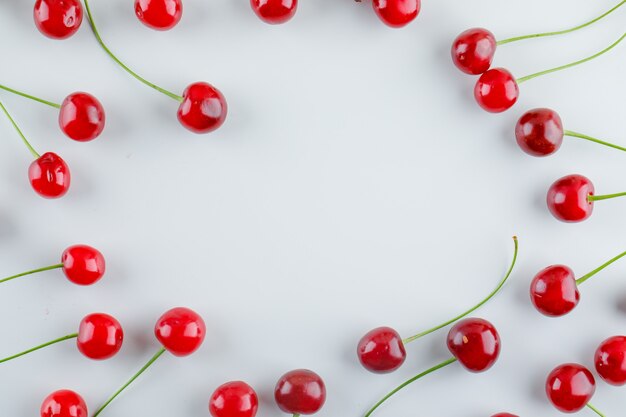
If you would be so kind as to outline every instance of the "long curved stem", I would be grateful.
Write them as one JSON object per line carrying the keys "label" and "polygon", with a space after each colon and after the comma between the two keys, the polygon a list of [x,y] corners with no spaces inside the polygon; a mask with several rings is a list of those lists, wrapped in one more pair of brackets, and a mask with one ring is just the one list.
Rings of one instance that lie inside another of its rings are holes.
{"label": "long curved stem", "polygon": [[410,343],[422,337],[449,325],[465,317],[481,307],[496,295],[505,284],[511,274],[516,262],[518,253],[518,240],[516,236],[513,237],[514,243],[514,255],[510,267],[502,280],[498,284],[496,288],[484,299],[479,303],[470,309],[459,315],[439,325],[403,340],[404,345]]}
{"label": "long curved stem", "polygon": [[57,264],[45,267],[32,270],[28,271],[18,274],[1,279],[0,280],[0,284],[17,278],[33,274],[40,272],[56,269],[62,268],[64,266],[63,263],[59,263],[61,264]]}
{"label": "long curved stem", "polygon": [[25,136],[17,124],[11,116],[5,106],[0,101],[0,107],[1,109],[8,118],[15,129],[18,133],[34,158],[38,159],[40,156],[37,152],[32,146],[26,138]]}
{"label": "long curved stem", "polygon": [[550,32],[546,32],[514,37],[502,40],[497,42],[497,45],[501,45],[527,39],[535,38],[546,37],[565,34],[570,33],[589,26],[598,21],[609,15],[616,10],[626,3],[626,0],[623,0],[615,6],[606,12],[599,16],[583,24],[564,30]]}
{"label": "long curved stem", "polygon": [[618,197],[626,196],[626,192],[622,192],[620,193],[611,194],[603,195],[589,195],[588,197],[588,201],[590,202],[594,201],[598,201],[610,199]]}
{"label": "long curved stem", "polygon": [[0,363],[8,362],[8,361],[12,360],[41,349],[67,340],[74,339],[78,337],[77,333],[71,334],[51,341],[46,343],[27,350],[11,356],[3,359],[0,359]]}
{"label": "long curved stem", "polygon": [[50,101],[45,100],[40,98],[9,87],[4,85],[0,84],[0,89],[4,90],[23,97],[27,98],[52,107],[59,109],[61,108],[61,105]]}
{"label": "long curved stem", "polygon": [[589,403],[587,403],[587,407],[591,409],[593,411],[598,415],[601,417],[606,417],[600,411],[591,404]]}
{"label": "long curved stem", "polygon": [[419,374],[403,383],[389,393],[378,402],[366,413],[364,417],[368,417],[379,407],[387,400],[401,390],[410,384],[423,377],[433,372],[457,361],[457,358],[451,358]]}
{"label": "long curved stem", "polygon": [[624,252],[620,254],[611,259],[597,268],[587,274],[576,280],[577,285],[579,285],[583,283],[596,274],[613,263],[625,256],[626,256],[626,252]]}
{"label": "long curved stem", "polygon": [[562,70],[573,67],[578,65],[592,60],[608,52],[618,45],[626,36],[625,32],[620,38],[608,47],[597,53],[586,58],[564,65],[550,69],[539,72],[523,77],[517,79],[517,83],[520,84],[531,79],[544,75]]}
{"label": "long curved stem", "polygon": [[622,147],[608,142],[603,141],[599,139],[583,134],[567,130],[565,130],[564,135],[583,139],[603,145],[616,149],[623,151],[626,151],[626,147]]}
{"label": "long curved stem", "polygon": [[165,348],[161,348],[133,377],[109,398],[110,399],[98,409],[92,417],[97,417],[110,403],[130,385],[142,374],[167,350]]}
{"label": "long curved stem", "polygon": [[179,102],[183,101],[182,97],[156,85],[156,84],[150,82],[136,73],[127,66],[119,59],[112,52],[103,41],[99,33],[91,12],[88,0],[84,0],[85,7],[90,25],[97,41],[108,55],[119,65],[132,76],[141,82],[150,87]]}

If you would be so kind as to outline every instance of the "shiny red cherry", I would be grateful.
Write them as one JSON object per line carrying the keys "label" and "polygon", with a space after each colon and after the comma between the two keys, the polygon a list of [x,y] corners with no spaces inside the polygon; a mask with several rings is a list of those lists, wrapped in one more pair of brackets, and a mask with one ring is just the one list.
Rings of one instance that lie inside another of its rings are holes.
{"label": "shiny red cherry", "polygon": [[80,0],[36,0],[34,8],[34,20],[37,27],[41,33],[50,38],[57,39],[65,39],[76,33],[82,23],[83,15],[83,9]]}
{"label": "shiny red cherry", "polygon": [[561,119],[557,112],[546,108],[537,108],[529,111],[523,114],[516,124],[515,133],[517,142],[521,149],[528,154],[534,156],[545,156],[550,155],[557,151],[561,146],[564,138],[564,131]]}
{"label": "shiny red cherry", "polygon": [[105,112],[100,102],[93,96],[87,93],[77,92],[66,97],[61,106],[59,116],[59,124],[63,132],[71,139],[81,142],[91,141],[99,136],[103,130],[105,125]]}
{"label": "shiny red cherry", "polygon": [[584,408],[593,396],[595,392],[595,380],[591,372],[583,366],[578,364],[566,364],[558,366],[549,375],[546,382],[546,392],[549,399],[554,406],[559,410],[566,413],[571,413],[579,411]]}
{"label": "shiny red cherry", "polygon": [[187,308],[180,307],[169,310],[160,317],[155,326],[155,336],[167,351],[176,356],[187,356],[193,353],[201,346],[206,334],[206,327],[202,318],[195,312]]}
{"label": "shiny red cherry", "polygon": [[447,344],[450,351],[458,360],[462,366],[471,372],[482,372],[487,370],[492,367],[499,357],[500,349],[500,340],[498,332],[492,324],[486,320],[475,318],[469,318],[458,322],[453,326],[449,332],[447,339]]}
{"label": "shiny red cherry", "polygon": [[182,0],[135,0],[135,13],[139,20],[145,25],[153,29],[160,30],[167,30],[171,29],[178,24],[182,16],[183,9]]}
{"label": "shiny red cherry", "polygon": [[45,398],[41,406],[40,413],[41,417],[88,417],[88,410],[85,402],[81,396],[75,392],[68,390],[61,390],[54,392]]}
{"label": "shiny red cherry", "polygon": [[51,199],[55,198],[59,198],[65,195],[69,189],[71,181],[71,176],[69,168],[63,159],[56,154],[51,152],[47,152],[31,163],[28,174],[32,188],[42,197]]}
{"label": "shiny red cherry", "polygon": [[595,354],[595,367],[597,372],[604,381],[612,385],[619,386],[626,385],[626,336],[615,336],[606,340],[600,345]]}
{"label": "shiny red cherry", "polygon": [[593,211],[594,202],[589,200],[589,196],[593,196],[595,190],[591,181],[587,178],[581,175],[574,174],[563,177],[552,184],[547,194],[547,204],[550,211],[555,218],[564,222],[580,222],[590,217]]}
{"label": "shiny red cherry", "polygon": [[554,317],[562,316],[572,311],[578,304],[580,300],[580,295],[574,273],[569,267],[562,265],[553,265],[544,269],[537,274],[532,281],[530,288],[530,294],[531,300],[538,311],[547,316]]}
{"label": "shiny red cherry", "polygon": [[94,248],[86,245],[75,245],[67,248],[63,253],[61,259],[63,266],[63,271],[68,279],[72,282],[76,284],[85,286],[94,284],[102,278],[105,272],[106,268],[105,260],[101,252]]}
{"label": "shiny red cherry", "polygon": [[258,409],[258,398],[256,393],[247,383],[240,381],[232,381],[224,384],[217,388],[211,398],[209,405],[209,410],[212,417],[254,417]]}
{"label": "shiny red cherry", "polygon": [[289,372],[281,377],[278,382],[275,389],[275,400],[280,409],[286,413],[307,415],[317,413],[323,406],[326,399],[326,390],[324,382],[319,375],[309,370],[300,369]]}
{"label": "shiny red cherry", "polygon": [[187,87],[183,94],[183,99],[178,110],[178,119],[184,127],[195,133],[206,133],[211,132],[219,128],[225,121],[227,114],[227,103],[221,92],[210,84],[202,82],[198,82]]}
{"label": "shiny red cherry", "polygon": [[421,0],[373,0],[373,6],[376,13],[381,20],[390,27],[397,28],[403,27],[415,19],[419,14],[421,6]]}
{"label": "shiny red cherry", "polygon": [[404,362],[406,358],[406,353],[404,344],[398,332],[391,328],[387,327],[379,327],[367,333],[360,341],[357,348],[357,355],[362,365],[368,370],[375,373],[387,373],[392,372],[399,368]]}
{"label": "shiny red cherry", "polygon": [[465,73],[475,75],[482,74],[490,68],[497,46],[495,36],[488,30],[481,28],[474,28],[462,32],[455,40],[452,46],[451,53],[453,62],[459,69]]}
{"label": "shiny red cherry", "polygon": [[111,358],[119,352],[122,346],[124,335],[123,330],[119,322],[113,317],[109,315],[101,313],[94,313],[84,317],[80,323],[77,340],[77,346],[79,351],[88,358],[96,360],[103,360]]}
{"label": "shiny red cherry", "polygon": [[483,73],[475,85],[474,94],[477,103],[485,110],[489,112],[496,113],[504,112],[513,106],[517,101],[519,94],[519,88],[516,80],[510,72],[502,68],[494,68]]}
{"label": "shiny red cherry", "polygon": [[509,413],[499,413],[492,416],[493,417],[517,417],[519,416]]}
{"label": "shiny red cherry", "polygon": [[298,0],[250,0],[251,6],[254,11],[260,19],[269,24],[281,24],[286,22],[294,16],[297,10]]}

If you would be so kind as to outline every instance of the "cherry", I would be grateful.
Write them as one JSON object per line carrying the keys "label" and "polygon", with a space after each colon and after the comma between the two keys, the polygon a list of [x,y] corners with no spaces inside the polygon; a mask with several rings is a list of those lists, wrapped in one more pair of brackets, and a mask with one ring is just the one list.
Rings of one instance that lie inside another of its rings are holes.
{"label": "cherry", "polygon": [[293,18],[297,10],[298,0],[250,0],[251,7],[260,19],[269,24],[282,24]]}
{"label": "cherry", "polygon": [[119,322],[113,317],[109,315],[101,313],[95,313],[87,316],[81,321],[77,338],[77,346],[79,351],[85,356],[91,359],[98,360],[103,360],[108,359],[116,355],[122,347],[124,336],[123,330]]}
{"label": "cherry", "polygon": [[34,8],[34,20],[37,27],[41,33],[50,38],[57,39],[65,39],[75,34],[81,25],[83,17],[83,11],[82,6],[79,0],[36,0]]}
{"label": "cherry", "polygon": [[457,68],[466,73],[474,75],[482,74],[490,68],[497,46],[495,37],[491,32],[486,29],[480,28],[474,28],[462,32],[455,40],[451,48],[452,59]]}
{"label": "cherry", "polygon": [[325,385],[321,377],[315,373],[309,370],[299,369],[287,373],[280,378],[275,388],[275,400],[280,409],[295,416],[302,414],[307,415],[316,413],[322,408],[326,400],[326,390]]}
{"label": "cherry", "polygon": [[211,398],[209,405],[210,414],[214,417],[254,417],[258,409],[258,398],[256,393],[247,383],[240,381],[234,381],[223,384],[216,389]]}
{"label": "cherry", "polygon": [[595,354],[595,367],[597,372],[604,381],[611,385],[620,386],[626,385],[626,336],[614,336],[604,341],[598,348]]}
{"label": "cherry", "polygon": [[66,162],[54,152],[47,152],[42,155],[32,162],[29,168],[28,174],[31,185],[35,192],[44,198],[53,199],[62,197],[68,192],[71,182],[71,176],[69,168]]}
{"label": "cherry", "polygon": [[74,245],[67,248],[62,255],[63,271],[68,279],[72,282],[79,285],[92,285],[101,279],[105,272],[106,267],[105,260],[101,252],[94,248],[86,245]]}
{"label": "cherry", "polygon": [[571,413],[579,411],[585,407],[593,396],[595,392],[595,380],[592,374],[588,369],[581,365],[572,363],[558,366],[548,376],[546,383],[546,392],[549,399],[554,406],[560,411],[567,413]]}
{"label": "cherry", "polygon": [[493,325],[486,320],[474,318],[461,320],[450,330],[447,340],[447,344],[450,351],[465,368],[471,372],[482,372],[488,370],[496,362],[500,352],[500,339],[498,333]]}
{"label": "cherry", "polygon": [[421,0],[372,0],[374,10],[380,19],[387,25],[394,28],[400,28],[405,26],[417,17],[421,8]]}
{"label": "cherry", "polygon": [[40,413],[41,417],[88,417],[88,410],[85,402],[81,396],[75,392],[70,390],[60,390],[54,392],[45,398],[41,406]]}
{"label": "cherry", "polygon": [[103,130],[105,125],[105,112],[100,102],[93,96],[87,93],[81,92],[77,92],[69,95],[65,99],[61,105],[59,116],[59,124],[63,132],[71,139],[81,142],[91,141],[99,136]]}
{"label": "cherry", "polygon": [[195,133],[206,133],[211,132],[219,128],[225,121],[227,114],[227,104],[225,99],[221,92],[210,84],[202,82],[198,82],[187,87],[183,94],[183,99],[178,110],[178,119],[184,127]]}
{"label": "cherry", "polygon": [[406,353],[403,341],[398,332],[391,328],[387,327],[379,327],[367,333],[360,341],[357,348],[357,352],[360,362],[367,370],[377,373],[387,373],[392,372],[399,368],[404,362],[406,358]]}
{"label": "cherry", "polygon": [[182,16],[183,9],[182,0],[135,0],[135,13],[139,20],[145,25],[153,29],[160,30],[167,30],[171,29],[178,24]]}
{"label": "cherry", "polygon": [[499,413],[492,416],[493,417],[517,417],[519,416],[509,413]]}
{"label": "cherry", "polygon": [[546,156],[554,153],[560,148],[563,141],[564,133],[562,122],[560,116],[553,110],[542,108],[529,110],[518,120],[515,131],[516,140],[521,149],[525,152],[534,156]]}
{"label": "cherry", "polygon": [[518,83],[510,72],[502,68],[494,68],[483,73],[475,85],[474,93],[476,101],[484,110],[494,113],[499,113],[507,110],[515,104],[519,95],[519,90]]}

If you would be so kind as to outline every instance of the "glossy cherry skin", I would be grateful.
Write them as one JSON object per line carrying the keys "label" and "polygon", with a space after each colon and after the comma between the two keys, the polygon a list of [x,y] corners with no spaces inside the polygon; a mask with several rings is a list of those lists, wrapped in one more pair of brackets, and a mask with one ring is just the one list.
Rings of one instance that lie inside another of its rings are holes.
{"label": "glossy cherry skin", "polygon": [[63,266],[63,271],[68,279],[75,284],[85,286],[94,284],[102,278],[106,269],[106,265],[105,260],[101,252],[94,248],[87,245],[74,245],[67,248],[63,253],[61,259]]}
{"label": "glossy cherry skin", "polygon": [[560,411],[566,413],[571,413],[579,411],[584,408],[593,396],[595,392],[595,380],[591,372],[583,366],[578,364],[564,364],[554,369],[549,375],[546,382],[546,392],[549,399],[554,406]]}
{"label": "glossy cherry skin", "polygon": [[564,131],[562,121],[558,113],[550,109],[544,108],[537,108],[524,113],[518,121],[515,130],[515,134],[517,142],[521,149],[529,155],[541,157],[553,154],[561,147],[564,136]]}
{"label": "glossy cherry skin", "polygon": [[594,195],[595,189],[591,181],[587,178],[581,175],[574,174],[563,177],[558,180],[551,185],[548,191],[546,200],[549,210],[555,218],[561,221],[570,223],[582,221],[590,217],[593,211],[594,201],[589,201],[588,197]]}
{"label": "glossy cherry skin", "polygon": [[91,359],[98,360],[103,360],[111,358],[119,352],[122,346],[124,337],[123,329],[118,321],[113,317],[109,315],[101,313],[95,313],[85,316],[80,323],[77,340],[77,346],[79,351],[85,356]]}
{"label": "glossy cherry skin", "polygon": [[453,43],[451,51],[452,59],[456,67],[465,73],[473,75],[482,74],[490,68],[497,46],[495,36],[488,30],[481,28],[473,28],[463,32],[457,37]]}
{"label": "glossy cherry skin", "polygon": [[207,83],[202,82],[198,82],[187,87],[183,94],[183,100],[180,105],[178,111],[178,120],[184,127],[195,133],[209,133],[219,128],[224,122],[226,118],[228,110],[227,102],[222,94],[218,89]]}
{"label": "glossy cherry skin", "polygon": [[61,106],[59,116],[59,125],[63,132],[71,139],[81,142],[91,141],[99,136],[103,130],[105,125],[105,112],[100,102],[93,96],[87,93],[81,92],[75,92],[66,97]]}
{"label": "glossy cherry skin", "polygon": [[155,336],[167,351],[178,357],[187,356],[193,353],[201,346],[206,334],[206,327],[202,318],[195,312],[188,308],[178,307],[170,310],[163,314],[156,323],[155,330]]}
{"label": "glossy cherry skin", "polygon": [[247,383],[240,381],[234,381],[223,384],[216,389],[211,398],[209,405],[209,410],[212,417],[254,417],[258,409],[258,397],[255,391]]}
{"label": "glossy cherry skin", "polygon": [[533,279],[531,283],[530,292],[531,301],[538,311],[547,316],[552,317],[557,317],[565,315],[572,311],[578,304],[580,300],[580,295],[574,273],[569,267],[562,265],[552,265],[539,272]]}
{"label": "glossy cherry skin", "polygon": [[372,0],[373,8],[380,19],[387,25],[394,28],[399,28],[405,26],[417,17],[421,8],[421,0]]}
{"label": "glossy cherry skin", "polygon": [[475,86],[474,93],[475,98],[478,104],[485,110],[492,113],[498,113],[506,111],[516,103],[519,95],[519,88],[517,82],[513,76],[508,70],[501,68],[495,68],[487,71],[481,75]]}
{"label": "glossy cherry skin", "polygon": [[45,398],[41,406],[40,413],[41,417],[88,417],[88,410],[85,402],[81,396],[75,392],[68,390],[61,390],[54,392]]}
{"label": "glossy cherry skin", "polygon": [[387,373],[392,372],[399,368],[404,362],[406,358],[406,353],[404,344],[398,332],[391,328],[387,327],[379,327],[367,333],[360,341],[357,347],[357,355],[362,365],[368,370],[375,373]]}
{"label": "glossy cherry skin", "polygon": [[461,365],[471,372],[477,373],[485,371],[492,367],[499,357],[500,349],[500,338],[498,333],[494,326],[486,320],[474,318],[469,318],[458,322],[453,326],[449,332],[447,339],[447,344],[450,351],[458,360]]}
{"label": "glossy cherry skin", "polygon": [[612,385],[619,386],[626,385],[626,336],[615,336],[606,340],[600,345],[595,354],[595,367],[597,372],[604,381]]}
{"label": "glossy cherry skin", "polygon": [[57,39],[65,39],[76,33],[82,23],[83,15],[83,9],[80,0],[36,0],[34,8],[34,20],[37,27],[41,33],[50,38]]}
{"label": "glossy cherry skin", "polygon": [[139,20],[145,25],[156,30],[167,30],[171,29],[178,24],[182,16],[183,9],[182,0],[135,0],[135,13]]}
{"label": "glossy cherry skin", "polygon": [[32,187],[40,196],[50,199],[59,198],[65,195],[69,189],[71,181],[71,176],[69,168],[65,161],[55,153],[47,152],[31,163],[28,173],[30,182]]}
{"label": "glossy cherry skin", "polygon": [[279,380],[275,388],[275,400],[280,409],[286,413],[307,415],[317,413],[323,406],[326,399],[326,390],[324,382],[319,375],[309,370],[300,369],[289,372],[282,376]]}
{"label": "glossy cherry skin", "polygon": [[294,16],[297,10],[298,0],[250,0],[251,6],[254,11],[260,19],[269,24],[281,24],[286,22]]}

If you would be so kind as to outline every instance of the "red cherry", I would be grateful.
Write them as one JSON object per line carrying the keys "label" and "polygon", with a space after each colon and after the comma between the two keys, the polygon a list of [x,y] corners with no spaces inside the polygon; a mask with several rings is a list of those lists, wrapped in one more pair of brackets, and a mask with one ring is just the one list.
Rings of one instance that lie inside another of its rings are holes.
{"label": "red cherry", "polygon": [[447,344],[450,351],[466,369],[472,372],[482,372],[487,370],[492,367],[499,357],[500,349],[500,339],[497,331],[491,323],[485,320],[476,318],[469,318],[460,321],[452,327],[448,335]]}
{"label": "red cherry", "polygon": [[390,27],[398,28],[405,26],[416,18],[420,11],[421,5],[421,0],[373,0],[373,6],[376,13],[381,20]]}
{"label": "red cherry", "polygon": [[254,11],[260,19],[269,24],[281,24],[286,22],[292,18],[296,13],[298,2],[297,0],[250,0],[251,6]]}
{"label": "red cherry", "polygon": [[59,198],[65,195],[70,187],[71,177],[69,168],[63,159],[56,154],[51,152],[47,152],[32,162],[29,168],[29,178],[33,189],[42,197],[51,199],[55,198]]}
{"label": "red cherry", "polygon": [[546,382],[546,392],[549,399],[556,408],[561,411],[567,413],[571,413],[579,411],[587,405],[595,392],[595,380],[592,374],[588,369],[581,365],[575,364],[566,364],[558,366],[549,375]]}
{"label": "red cherry", "polygon": [[320,376],[313,372],[308,370],[301,369],[289,372],[282,376],[278,382],[275,389],[275,400],[280,409],[286,413],[307,415],[317,413],[323,406],[326,399],[326,390],[325,385]]}
{"label": "red cherry", "polygon": [[594,195],[595,190],[591,181],[584,176],[575,174],[563,177],[553,183],[549,189],[547,196],[547,204],[550,211],[556,219],[566,222],[579,222],[584,220],[592,215],[594,203],[588,199]]}
{"label": "red cherry", "polygon": [[202,318],[195,312],[187,308],[179,307],[170,310],[163,314],[156,323],[155,330],[155,336],[164,347],[168,351],[176,356],[186,356],[195,352],[201,345],[204,339],[206,332],[206,327]]}
{"label": "red cherry", "polygon": [[210,84],[202,82],[198,82],[187,87],[183,94],[183,100],[180,105],[178,111],[178,119],[184,127],[195,133],[206,133],[211,132],[219,128],[225,121],[227,114],[227,103],[221,92]]}
{"label": "red cherry", "polygon": [[379,327],[367,333],[360,341],[357,348],[357,354],[362,365],[368,370],[375,373],[387,373],[392,372],[399,368],[404,362],[406,358],[406,353],[404,344],[398,332],[391,328],[387,327]]}
{"label": "red cherry", "polygon": [[495,36],[489,31],[482,28],[474,28],[462,32],[455,40],[452,46],[451,52],[453,61],[457,68],[465,73],[475,75],[482,74],[490,68],[497,46]]}
{"label": "red cherry", "polygon": [[61,390],[54,392],[44,399],[42,404],[40,413],[41,417],[88,417],[88,412],[86,404],[82,397],[75,392],[68,390]]}
{"label": "red cherry", "polygon": [[65,39],[76,33],[82,23],[83,15],[82,3],[78,0],[36,0],[34,8],[34,20],[37,27],[41,33],[50,38],[57,39]]}
{"label": "red cherry", "polygon": [[59,124],[63,132],[71,139],[81,142],[91,141],[99,136],[103,130],[105,125],[105,112],[100,102],[93,96],[87,93],[77,92],[66,97],[61,106],[59,116]]}
{"label": "red cherry", "polygon": [[102,278],[106,270],[105,260],[101,252],[94,248],[86,245],[75,245],[67,248],[63,253],[61,258],[63,266],[63,271],[68,279],[72,282],[76,284],[85,286],[94,284]]}
{"label": "red cherry", "polygon": [[511,73],[505,69],[501,68],[495,68],[487,71],[481,75],[475,86],[474,94],[477,102],[483,109],[489,112],[496,113],[504,112],[513,106],[517,101],[519,94],[519,88],[517,82]]}
{"label": "red cherry", "polygon": [[493,417],[517,417],[519,416],[509,413],[499,413],[492,416]]}
{"label": "red cherry", "polygon": [[109,315],[101,313],[95,313],[85,316],[80,324],[77,339],[77,346],[79,351],[88,358],[96,360],[103,360],[111,358],[119,352],[122,346],[124,335],[123,330],[119,322],[113,317]]}
{"label": "red cherry", "polygon": [[145,25],[153,29],[160,30],[167,30],[171,29],[178,24],[182,16],[183,9],[182,0],[135,0],[135,12],[139,20]]}
{"label": "red cherry", "polygon": [[595,356],[595,364],[596,370],[602,379],[606,382],[612,385],[621,386],[626,385],[626,336],[615,336],[604,341],[597,350]]}
{"label": "red cherry", "polygon": [[580,295],[574,273],[569,267],[562,265],[553,265],[544,269],[537,274],[532,281],[530,289],[531,300],[538,311],[547,316],[554,317],[562,316],[572,311],[577,305],[580,299]]}
{"label": "red cherry", "polygon": [[216,389],[211,398],[209,405],[209,411],[213,417],[254,417],[258,409],[258,398],[256,393],[247,383],[240,381],[234,381],[223,384]]}
{"label": "red cherry", "polygon": [[563,141],[564,131],[561,119],[557,112],[546,108],[538,108],[526,112],[518,121],[515,130],[515,134],[517,142],[521,149],[529,155],[538,156],[545,156],[553,154],[560,148]]}

